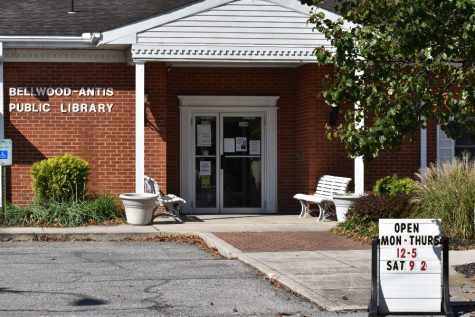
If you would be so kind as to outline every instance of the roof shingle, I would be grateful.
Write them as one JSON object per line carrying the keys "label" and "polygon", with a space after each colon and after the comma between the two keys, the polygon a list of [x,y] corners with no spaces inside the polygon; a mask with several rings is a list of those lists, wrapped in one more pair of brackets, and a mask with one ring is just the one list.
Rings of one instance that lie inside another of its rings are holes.
{"label": "roof shingle", "polygon": [[[75,9],[78,13],[71,15],[67,13],[71,7],[71,0],[1,0],[0,9],[0,35],[35,36],[79,36],[83,33],[96,32],[101,32],[172,11],[196,3],[206,0],[81,0],[75,0]],[[326,0],[321,7],[332,11],[337,0]]]}

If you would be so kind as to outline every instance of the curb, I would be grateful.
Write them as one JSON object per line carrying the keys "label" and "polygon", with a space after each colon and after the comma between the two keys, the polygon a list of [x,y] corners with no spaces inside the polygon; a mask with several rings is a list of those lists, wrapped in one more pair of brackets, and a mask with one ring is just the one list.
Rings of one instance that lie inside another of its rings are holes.
{"label": "curb", "polygon": [[114,241],[121,240],[129,238],[143,238],[159,236],[164,235],[175,235],[173,234],[164,233],[158,232],[153,233],[151,232],[147,233],[143,232],[117,233],[100,233],[96,232],[88,233],[47,232],[34,232],[30,233],[0,233],[0,242],[16,242],[47,241],[45,240],[40,240],[43,238],[52,238],[77,240],[106,241]]}
{"label": "curb", "polygon": [[341,307],[341,305],[334,305],[330,303],[328,298],[325,298],[319,295],[302,285],[265,264],[252,258],[230,244],[210,233],[199,233],[198,235],[205,241],[208,246],[216,248],[220,254],[227,258],[233,259],[237,259],[244,263],[253,267],[269,278],[275,280],[284,285],[293,292],[303,297],[322,308],[330,312],[343,312],[348,311],[361,310],[361,307],[355,307],[351,306]]}

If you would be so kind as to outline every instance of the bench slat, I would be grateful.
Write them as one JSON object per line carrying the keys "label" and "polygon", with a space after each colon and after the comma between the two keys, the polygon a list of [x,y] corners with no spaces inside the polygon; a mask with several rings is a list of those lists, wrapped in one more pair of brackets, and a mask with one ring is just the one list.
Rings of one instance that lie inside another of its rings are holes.
{"label": "bench slat", "polygon": [[302,206],[300,217],[304,216],[311,211],[310,210],[309,204],[316,203],[320,210],[319,220],[323,220],[325,212],[328,207],[326,202],[333,202],[333,194],[345,194],[349,184],[352,178],[334,176],[328,175],[323,175],[318,181],[314,195],[298,194],[294,195],[294,198],[299,200]]}

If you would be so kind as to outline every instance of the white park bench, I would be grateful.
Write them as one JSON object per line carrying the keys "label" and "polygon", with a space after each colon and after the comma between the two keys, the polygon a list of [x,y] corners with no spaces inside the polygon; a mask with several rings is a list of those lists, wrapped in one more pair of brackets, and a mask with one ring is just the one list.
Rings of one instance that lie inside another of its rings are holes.
{"label": "white park bench", "polygon": [[319,180],[314,195],[298,194],[292,196],[299,201],[301,205],[301,212],[299,217],[304,217],[312,212],[317,211],[310,208],[311,205],[317,205],[319,214],[317,221],[324,220],[332,210],[334,208],[333,197],[334,194],[346,194],[351,178],[342,177],[326,175],[323,175]]}
{"label": "white park bench", "polygon": [[164,212],[160,214],[165,214],[170,216],[174,218],[178,222],[182,223],[180,216],[181,206],[187,202],[183,199],[173,194],[164,194],[162,193],[158,184],[155,179],[151,178],[147,176],[144,176],[144,189],[145,193],[149,193],[158,194],[157,200],[158,206],[165,206],[168,212]]}

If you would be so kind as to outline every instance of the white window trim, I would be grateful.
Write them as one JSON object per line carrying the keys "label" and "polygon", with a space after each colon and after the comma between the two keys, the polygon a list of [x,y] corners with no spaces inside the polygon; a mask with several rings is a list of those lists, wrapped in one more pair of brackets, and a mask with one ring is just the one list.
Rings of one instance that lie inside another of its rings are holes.
{"label": "white window trim", "polygon": [[[437,164],[441,164],[448,161],[452,161],[455,157],[455,140],[452,139],[448,137],[445,133],[440,127],[440,125],[437,125],[437,135],[436,133],[437,139]],[[449,155],[445,158],[444,159],[441,155],[441,151],[443,151],[444,150],[448,150],[450,151]]]}

